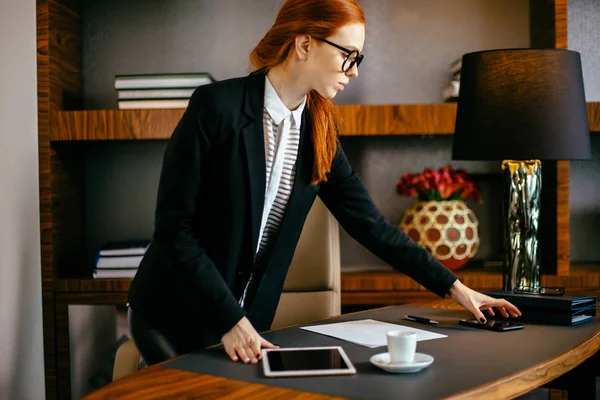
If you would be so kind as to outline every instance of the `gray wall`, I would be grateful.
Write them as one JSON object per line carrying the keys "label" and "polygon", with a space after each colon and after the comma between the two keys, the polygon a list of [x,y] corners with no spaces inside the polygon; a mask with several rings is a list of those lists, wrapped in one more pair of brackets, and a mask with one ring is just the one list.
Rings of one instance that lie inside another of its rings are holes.
{"label": "gray wall", "polygon": [[[208,71],[220,80],[243,75],[248,72],[248,55],[272,24],[282,0],[90,0],[85,2],[84,19],[84,89],[87,108],[115,108],[114,74]],[[448,80],[448,66],[465,52],[502,47],[528,47],[528,2],[523,0],[490,1],[486,0],[363,0],[367,23],[367,37],[364,49],[365,60],[361,66],[360,75],[337,99],[340,104],[431,103],[441,102],[441,90]]]}
{"label": "gray wall", "polygon": [[0,399],[45,399],[44,385],[40,259],[38,165],[36,74],[36,47],[35,0],[1,0],[0,6],[0,191],[0,332]]}
{"label": "gray wall", "polygon": [[[600,137],[592,136],[593,160],[571,162],[570,178],[571,186],[570,208],[571,214],[571,256],[572,260],[591,261],[600,261],[600,208]],[[587,101],[600,101],[600,2],[596,0],[569,0],[568,7],[568,47],[581,53],[585,89]]]}
{"label": "gray wall", "polygon": [[[219,80],[246,74],[248,70],[248,54],[272,24],[281,0],[242,1],[238,0],[104,1],[86,1],[84,13],[84,89],[87,108],[116,108],[114,74],[201,71],[209,71]],[[364,50],[366,56],[358,77],[336,100],[339,104],[436,103],[441,101],[441,91],[449,77],[448,66],[465,52],[502,47],[528,47],[528,7],[526,1],[516,0],[497,2],[476,0],[437,1],[431,0],[363,0],[367,21],[367,38]],[[137,235],[151,236],[157,184],[164,142],[159,143],[91,144],[88,148],[87,212],[88,244],[91,253],[105,240]],[[437,168],[450,162],[451,139],[439,137],[388,137],[384,138],[342,138],[350,160],[386,217],[391,221],[398,222],[404,209],[414,200],[395,196],[395,181],[406,171],[417,172],[426,166]],[[483,179],[484,205],[473,204],[481,223],[482,243],[478,257],[483,259],[498,258],[501,242],[499,222],[500,206],[497,181]],[[373,256],[342,232],[341,237],[343,265],[383,265],[382,261]],[[498,173],[500,165],[464,162],[454,164],[478,173]]]}

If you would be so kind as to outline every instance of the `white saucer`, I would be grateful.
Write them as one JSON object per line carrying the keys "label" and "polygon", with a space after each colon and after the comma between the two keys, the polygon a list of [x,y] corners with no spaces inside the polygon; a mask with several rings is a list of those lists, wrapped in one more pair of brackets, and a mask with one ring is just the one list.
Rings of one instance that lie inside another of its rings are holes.
{"label": "white saucer", "polygon": [[419,371],[429,366],[435,360],[432,356],[422,353],[415,353],[415,357],[413,362],[391,364],[389,353],[385,352],[374,355],[370,358],[370,363],[389,372],[398,373],[410,373]]}

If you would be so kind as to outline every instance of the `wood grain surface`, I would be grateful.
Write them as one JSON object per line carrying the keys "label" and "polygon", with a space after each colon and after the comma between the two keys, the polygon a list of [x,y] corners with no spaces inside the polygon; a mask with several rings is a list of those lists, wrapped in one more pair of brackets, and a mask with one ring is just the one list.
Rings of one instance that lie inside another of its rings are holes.
{"label": "wood grain surface", "polygon": [[74,247],[80,247],[82,240],[82,165],[81,160],[72,147],[59,154],[51,142],[51,129],[53,113],[57,110],[80,106],[81,90],[81,25],[80,12],[81,2],[70,0],[36,0],[37,47],[38,133],[40,202],[41,258],[44,358],[46,398],[50,400],[61,396],[57,389],[57,360],[55,348],[55,329],[54,280],[59,260]]}
{"label": "wood grain surface", "polygon": [[[63,111],[57,112],[52,129],[52,140],[57,141],[70,140],[147,140],[168,139],[183,113],[184,109],[141,109],[137,110],[109,110]],[[391,135],[414,134],[452,134],[454,130],[456,104],[428,104],[412,105],[343,105],[339,107],[343,122],[341,135]]]}
{"label": "wood grain surface", "polygon": [[[569,275],[570,245],[569,192],[569,161],[559,161],[557,162],[544,162],[542,176],[543,181],[542,200],[542,211],[540,219],[540,251],[542,271],[546,273],[554,273],[560,275]],[[567,0],[529,0],[530,36],[530,47],[541,49],[555,48],[562,49],[567,48],[568,43],[567,20]],[[588,112],[595,107],[588,107]]]}
{"label": "wood grain surface", "polygon": [[[53,119],[51,141],[135,140],[165,140],[169,138],[183,113],[183,109],[143,109],[138,110],[106,110],[58,111]],[[456,104],[407,104],[405,105],[343,105],[339,107],[344,122],[341,134],[345,136],[408,135],[451,135],[454,131]],[[587,103],[591,131],[600,133],[600,103]]]}
{"label": "wood grain surface", "polygon": [[[396,272],[342,272],[341,287],[343,305],[359,305],[404,304],[415,299],[419,301],[435,297],[423,287],[407,276]],[[541,280],[542,286],[563,286],[568,291],[587,289],[600,291],[600,266],[592,264],[575,264],[571,269],[571,273],[565,276],[551,275],[542,275]],[[455,274],[465,285],[479,291],[493,289],[500,289],[502,285],[502,277],[500,273],[480,270],[463,271],[459,270]]]}

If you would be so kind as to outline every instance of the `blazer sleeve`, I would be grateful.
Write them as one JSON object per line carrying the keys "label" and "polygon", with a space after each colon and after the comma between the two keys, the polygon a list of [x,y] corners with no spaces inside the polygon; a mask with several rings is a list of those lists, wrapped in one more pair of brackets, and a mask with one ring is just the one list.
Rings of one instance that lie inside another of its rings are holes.
{"label": "blazer sleeve", "polygon": [[352,169],[339,143],[327,182],[322,182],[319,192],[319,196],[347,233],[374,254],[389,264],[395,269],[406,274],[425,287],[439,296],[444,298],[457,278],[454,274],[440,263],[428,252],[417,244],[400,229],[386,220],[375,205],[356,173]]}
{"label": "blazer sleeve", "polygon": [[245,316],[245,312],[236,299],[195,233],[194,224],[202,223],[197,216],[199,198],[206,176],[211,146],[210,135],[206,127],[204,115],[207,111],[197,91],[190,100],[189,105],[169,140],[164,156],[159,185],[155,218],[154,241],[169,259],[173,268],[185,291],[184,295],[193,302],[200,304],[208,313],[197,317],[209,319],[202,322],[219,338],[227,332]]}

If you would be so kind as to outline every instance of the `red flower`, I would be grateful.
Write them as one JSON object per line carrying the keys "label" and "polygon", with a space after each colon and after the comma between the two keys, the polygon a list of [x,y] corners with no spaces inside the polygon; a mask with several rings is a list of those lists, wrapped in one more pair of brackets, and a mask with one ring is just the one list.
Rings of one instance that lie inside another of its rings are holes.
{"label": "red flower", "polygon": [[421,201],[432,200],[470,200],[481,201],[481,192],[474,182],[468,176],[467,172],[463,169],[454,169],[450,164],[449,166],[440,168],[437,172],[429,168],[425,168],[420,174],[414,175],[406,172],[397,182],[396,187],[397,194],[401,196],[417,196]]}

